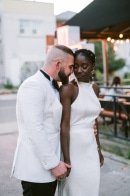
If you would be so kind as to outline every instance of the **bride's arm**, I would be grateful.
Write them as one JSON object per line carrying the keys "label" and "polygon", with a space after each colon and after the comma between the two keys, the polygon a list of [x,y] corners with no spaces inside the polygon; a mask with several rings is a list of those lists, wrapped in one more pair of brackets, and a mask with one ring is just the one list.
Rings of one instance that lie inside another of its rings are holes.
{"label": "bride's arm", "polygon": [[[96,139],[97,143],[97,148],[99,155],[100,162],[100,166],[102,166],[104,162],[104,157],[101,151],[101,149],[99,137],[98,126],[98,122],[96,118],[95,121],[95,122],[97,130],[97,134],[95,134]],[[99,94],[99,88],[95,82],[93,85],[93,87],[94,91],[98,98]]]}
{"label": "bride's arm", "polygon": [[[64,161],[66,163],[71,165],[71,161],[69,148],[70,140],[70,121],[71,105],[71,96],[72,92],[71,87],[73,85],[65,85],[60,88],[60,100],[63,108],[62,112],[61,127],[60,137],[61,141],[61,145]],[[70,171],[70,169],[68,169],[67,176],[69,175]]]}

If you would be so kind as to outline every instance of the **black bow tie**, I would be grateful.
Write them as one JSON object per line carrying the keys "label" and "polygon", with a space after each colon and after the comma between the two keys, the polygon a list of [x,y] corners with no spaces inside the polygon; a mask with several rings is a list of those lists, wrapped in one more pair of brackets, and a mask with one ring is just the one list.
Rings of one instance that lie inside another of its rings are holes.
{"label": "black bow tie", "polygon": [[[59,87],[57,81],[53,79],[52,82],[52,84],[55,89],[59,91]],[[42,70],[40,70],[43,75],[49,80],[50,80],[50,76]]]}
{"label": "black bow tie", "polygon": [[57,81],[53,79],[52,82],[52,84],[57,91],[59,91],[59,87]]}

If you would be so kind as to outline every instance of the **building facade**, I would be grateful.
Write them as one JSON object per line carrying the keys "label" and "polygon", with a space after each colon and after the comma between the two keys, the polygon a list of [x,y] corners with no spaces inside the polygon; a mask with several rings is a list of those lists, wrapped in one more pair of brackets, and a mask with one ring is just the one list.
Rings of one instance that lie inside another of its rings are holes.
{"label": "building facade", "polygon": [[[47,3],[35,2],[20,0],[0,0],[0,83],[3,84],[10,83],[15,86],[20,85],[21,81],[25,79],[27,72],[33,72],[37,67],[42,65],[44,61],[44,57],[46,53],[49,46],[54,44],[54,37],[56,26],[56,18],[54,14],[54,3]],[[30,71],[27,70],[30,69]]]}

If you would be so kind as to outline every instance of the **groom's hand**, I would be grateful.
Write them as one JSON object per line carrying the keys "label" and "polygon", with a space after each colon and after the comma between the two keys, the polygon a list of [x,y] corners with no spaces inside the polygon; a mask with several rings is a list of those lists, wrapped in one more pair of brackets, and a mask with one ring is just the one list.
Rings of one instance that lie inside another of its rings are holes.
{"label": "groom's hand", "polygon": [[61,160],[60,162],[55,168],[51,169],[51,170],[53,174],[56,178],[57,180],[61,180],[66,177],[67,171],[67,167],[70,167],[68,166],[63,162]]}

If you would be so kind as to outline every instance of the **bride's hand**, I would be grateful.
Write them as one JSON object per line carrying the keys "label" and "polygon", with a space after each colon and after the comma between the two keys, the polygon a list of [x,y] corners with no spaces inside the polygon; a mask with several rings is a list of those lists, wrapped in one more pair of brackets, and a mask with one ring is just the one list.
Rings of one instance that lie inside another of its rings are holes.
{"label": "bride's hand", "polygon": [[66,164],[65,162],[67,169],[66,177],[68,177],[70,173],[71,169],[71,165],[70,164]]}
{"label": "bride's hand", "polygon": [[103,156],[101,151],[98,151],[99,153],[100,166],[101,167],[104,163],[104,156]]}

